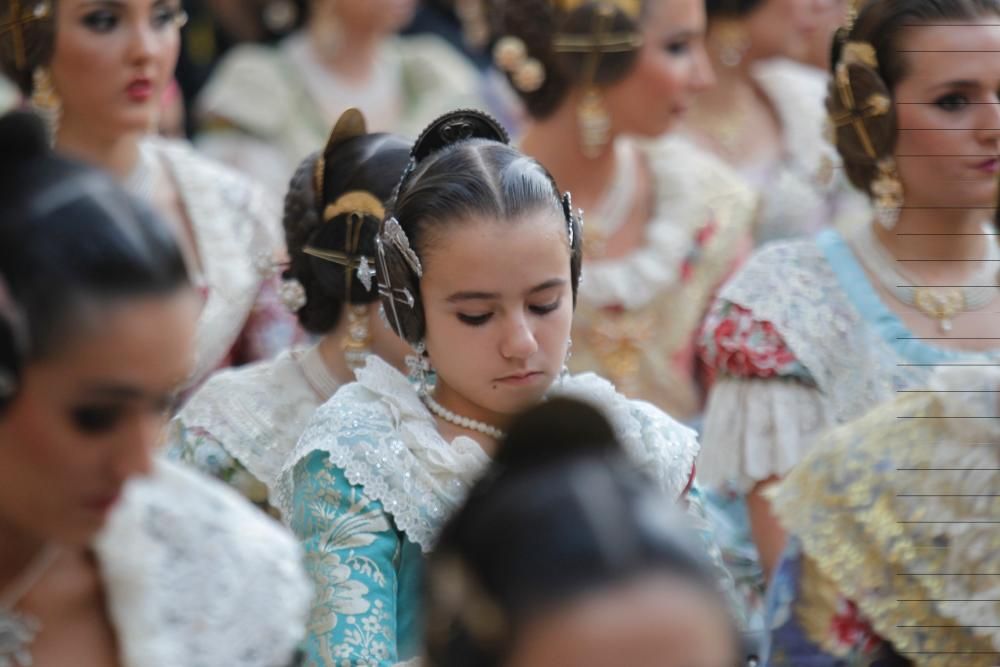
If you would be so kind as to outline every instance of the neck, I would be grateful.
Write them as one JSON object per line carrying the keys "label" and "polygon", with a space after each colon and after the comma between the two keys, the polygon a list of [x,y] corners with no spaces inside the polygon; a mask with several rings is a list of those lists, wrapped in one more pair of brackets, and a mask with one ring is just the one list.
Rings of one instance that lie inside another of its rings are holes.
{"label": "neck", "polygon": [[344,384],[355,381],[353,372],[348,366],[343,353],[342,341],[346,333],[346,317],[336,328],[323,336],[318,344],[319,354],[327,370],[339,383]]}
{"label": "neck", "polygon": [[[508,426],[512,415],[496,412],[471,401],[453,389],[439,377],[433,395],[433,399],[444,408],[454,413],[458,416],[478,421],[504,431]],[[473,435],[477,441],[486,446],[495,446],[493,439],[477,431],[455,426],[437,416],[439,424],[448,424],[448,430],[457,429],[464,433]]]}
{"label": "neck", "polygon": [[624,139],[613,135],[601,153],[595,157],[587,157],[582,151],[579,126],[576,116],[576,102],[567,100],[553,115],[544,119],[531,121],[524,132],[521,142],[521,150],[542,164],[552,175],[561,190],[568,190],[573,194],[574,204],[585,209],[598,203],[614,179],[615,159],[614,143]]}
{"label": "neck", "polygon": [[60,123],[56,139],[56,147],[65,154],[106,170],[121,182],[125,180],[134,168],[138,160],[138,147],[141,134],[129,134],[113,136],[96,132],[91,128],[73,124],[69,118],[65,118]]}
{"label": "neck", "polygon": [[984,236],[982,226],[986,214],[982,209],[954,210],[904,208],[895,227],[891,230],[884,229],[881,225],[874,223],[875,235],[893,258],[907,260],[922,259],[931,260],[926,262],[906,262],[906,269],[915,275],[944,284],[961,284],[962,277],[975,273],[981,267],[976,263],[958,260],[979,259],[985,255],[989,243],[995,242],[992,236]]}
{"label": "neck", "polygon": [[0,592],[2,592],[22,574],[24,570],[39,553],[44,549],[46,542],[41,537],[24,532],[0,519],[0,544],[4,545],[0,553]]}
{"label": "neck", "polygon": [[379,50],[385,38],[382,34],[344,29],[332,21],[312,21],[306,32],[318,58],[330,71],[351,81],[363,82],[372,76]]}
{"label": "neck", "polygon": [[753,63],[749,57],[745,56],[740,63],[734,66],[722,63],[719,48],[713,44],[709,36],[708,55],[716,81],[715,85],[699,93],[695,100],[695,109],[687,116],[696,120],[700,112],[707,111],[716,115],[724,114],[729,115],[745,110],[748,103],[753,103],[757,96],[756,87],[751,71]]}

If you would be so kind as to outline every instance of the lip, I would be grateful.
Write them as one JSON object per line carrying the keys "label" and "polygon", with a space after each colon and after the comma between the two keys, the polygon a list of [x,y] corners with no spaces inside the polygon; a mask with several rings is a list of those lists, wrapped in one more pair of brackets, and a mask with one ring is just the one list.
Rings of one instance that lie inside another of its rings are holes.
{"label": "lip", "polygon": [[993,175],[994,174],[1000,173],[1000,158],[991,158],[981,162],[976,165],[976,169],[985,173]]}
{"label": "lip", "polygon": [[130,99],[136,102],[147,102],[153,97],[153,87],[152,82],[149,78],[139,77],[130,81],[126,88],[126,93]]}
{"label": "lip", "polygon": [[538,380],[544,376],[544,372],[536,371],[520,373],[513,374],[499,378],[495,381],[506,384],[518,386],[530,384]]}

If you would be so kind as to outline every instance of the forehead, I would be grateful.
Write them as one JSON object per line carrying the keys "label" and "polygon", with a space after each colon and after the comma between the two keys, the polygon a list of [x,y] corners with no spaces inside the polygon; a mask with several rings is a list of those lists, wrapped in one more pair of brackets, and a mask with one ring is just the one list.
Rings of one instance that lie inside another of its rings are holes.
{"label": "forehead", "polygon": [[424,283],[428,285],[463,283],[462,290],[476,283],[491,283],[490,291],[532,280],[545,273],[547,280],[554,273],[560,276],[569,271],[569,247],[568,232],[565,219],[551,208],[527,214],[515,220],[472,219],[445,225],[429,238],[421,254],[424,267]]}
{"label": "forehead", "polygon": [[917,84],[932,85],[951,80],[970,80],[993,86],[1000,78],[1000,15],[964,22],[956,22],[906,27],[901,30],[898,45],[908,67],[904,81]]}

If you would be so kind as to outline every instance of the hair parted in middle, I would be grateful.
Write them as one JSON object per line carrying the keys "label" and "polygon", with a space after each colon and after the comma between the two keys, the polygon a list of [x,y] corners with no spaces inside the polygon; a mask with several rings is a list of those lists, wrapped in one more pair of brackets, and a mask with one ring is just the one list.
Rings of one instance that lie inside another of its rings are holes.
{"label": "hair parted in middle", "polygon": [[573,211],[569,193],[561,195],[551,175],[536,161],[510,146],[508,134],[497,121],[484,112],[473,110],[458,110],[442,116],[428,126],[415,143],[377,239],[376,262],[378,289],[389,324],[400,337],[414,345],[422,341],[425,333],[424,313],[420,294],[421,260],[437,235],[464,219],[486,220],[502,222],[517,220],[528,214],[547,210],[565,221],[574,301],[579,280],[582,256],[581,222],[578,213]]}

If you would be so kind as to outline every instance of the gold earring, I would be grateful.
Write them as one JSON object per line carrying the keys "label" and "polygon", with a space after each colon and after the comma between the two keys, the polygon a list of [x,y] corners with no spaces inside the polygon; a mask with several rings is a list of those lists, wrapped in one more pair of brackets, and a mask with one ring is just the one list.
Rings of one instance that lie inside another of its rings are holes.
{"label": "gold earring", "polygon": [[609,140],[610,134],[611,120],[599,91],[592,86],[586,92],[577,109],[577,116],[581,134],[581,143],[584,155],[591,158],[599,156]]}
{"label": "gold earring", "polygon": [[903,186],[899,178],[895,160],[889,155],[877,161],[878,173],[871,185],[871,192],[874,198],[874,203],[876,218],[885,229],[890,230],[894,228],[898,220],[904,197]]}
{"label": "gold earring", "polygon": [[370,330],[368,320],[368,306],[364,304],[350,304],[347,311],[348,323],[348,331],[341,344],[346,363],[350,369],[354,371],[364,366],[371,351],[372,336]]}
{"label": "gold earring", "polygon": [[44,67],[36,67],[32,74],[32,92],[30,100],[32,107],[44,120],[49,130],[51,139],[55,138],[61,115],[61,101],[53,84],[49,70]]}

